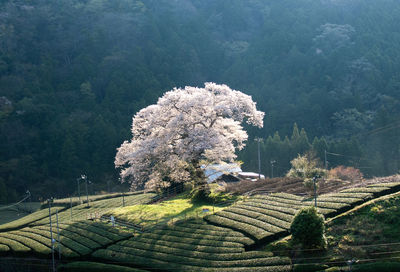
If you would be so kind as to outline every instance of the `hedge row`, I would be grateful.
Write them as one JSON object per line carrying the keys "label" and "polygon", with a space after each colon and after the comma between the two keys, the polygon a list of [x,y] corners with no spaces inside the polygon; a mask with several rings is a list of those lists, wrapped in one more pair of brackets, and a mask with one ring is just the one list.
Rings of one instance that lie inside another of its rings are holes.
{"label": "hedge row", "polygon": [[323,197],[328,196],[326,197],[344,198],[356,198],[365,200],[369,199],[373,197],[373,193],[351,193],[351,194],[340,192],[338,193],[333,193],[321,195]]}
{"label": "hedge row", "polygon": [[[81,243],[68,237],[62,235],[62,233],[61,232],[60,239],[60,244],[79,254],[80,255],[86,255],[91,253],[92,251],[91,249],[85,246]],[[30,228],[31,233],[32,232],[48,238],[49,240],[50,238],[50,233],[48,228],[47,231],[44,225],[42,228]],[[53,232],[53,238],[56,239],[57,237],[57,232]]]}
{"label": "hedge row", "polygon": [[[333,212],[338,209],[345,208],[343,207],[349,206],[349,203],[343,203],[345,202],[340,203],[336,202],[326,202],[321,199],[317,198],[317,208],[324,209],[331,209],[332,211]],[[314,204],[314,200],[310,200],[310,201],[303,202],[307,207],[315,205]]]}
{"label": "hedge row", "polygon": [[[345,203],[350,204],[365,200],[363,198],[349,197],[339,197],[327,195],[322,195],[317,198],[320,202],[326,202]],[[348,195],[350,194],[346,194],[344,195]]]}
{"label": "hedge row", "polygon": [[[118,207],[122,207],[123,203],[123,197],[118,197],[113,198],[100,200],[89,203],[89,209],[86,203],[72,207],[72,220],[76,221],[78,220],[82,221],[87,219],[88,215],[97,213],[101,215],[106,213],[113,209]],[[145,194],[124,196],[125,206],[148,203],[155,195],[154,193],[149,193]],[[58,216],[59,222],[71,222],[71,210],[69,209],[59,212]],[[36,222],[37,225],[47,224],[49,221],[48,217]],[[53,213],[52,219],[54,223],[56,219],[56,216]]]}
{"label": "hedge row", "polygon": [[272,216],[266,215],[263,213],[238,206],[234,206],[225,210],[226,211],[228,211],[237,214],[250,217],[254,219],[256,219],[278,227],[282,229],[286,229],[290,228],[290,223]]}
{"label": "hedge row", "polygon": [[[173,262],[163,261],[156,258],[137,256],[122,252],[117,251],[107,250],[102,249],[95,252],[93,256],[98,258],[122,262],[122,263],[127,264],[131,264],[140,265],[146,268],[166,270],[173,271],[183,271],[218,272],[258,272],[283,272],[290,271],[290,265],[269,266],[251,267],[216,267],[218,268],[196,266],[192,265],[186,265]],[[284,258],[289,265],[290,260]],[[148,265],[151,264],[151,267]]]}
{"label": "hedge row", "polygon": [[238,205],[243,205],[250,206],[263,209],[277,212],[285,214],[292,217],[293,216],[297,213],[298,210],[296,209],[284,207],[277,206],[271,205],[267,205],[263,203],[253,202],[245,202],[247,203],[240,204]]}
{"label": "hedge row", "polygon": [[[2,236],[0,236],[0,244],[6,245],[10,249],[15,252],[20,252],[24,253],[32,251],[31,250],[30,248],[19,242],[9,238],[6,238]],[[8,250],[8,249],[6,250],[6,248],[2,248],[5,249],[7,252]]]}
{"label": "hedge row", "polygon": [[[80,201],[78,197],[67,198],[57,199],[54,200],[54,204],[69,207],[72,201],[72,205],[78,205],[84,203],[86,203],[86,196],[81,195]],[[111,194],[95,195],[89,195],[89,202],[90,202],[107,199],[119,197],[121,196],[121,193],[109,193]],[[137,192],[133,192],[125,193],[127,198],[127,196],[136,195],[143,195],[145,191],[135,191]],[[44,202],[40,205],[42,205],[42,207],[46,207],[47,203]]]}
{"label": "hedge row", "polygon": [[268,195],[268,196],[257,195],[252,198],[252,199],[246,201],[267,202],[272,202],[276,204],[277,205],[284,205],[290,207],[296,207],[301,204],[301,201],[293,200],[288,199],[286,200],[282,198],[274,197]]}
{"label": "hedge row", "polygon": [[252,259],[250,258],[238,260],[218,261],[207,259],[201,259],[196,256],[192,257],[173,254],[178,252],[164,252],[153,250],[150,251],[137,248],[121,246],[119,245],[112,245],[106,249],[116,252],[120,252],[142,257],[153,258],[171,263],[178,263],[186,265],[191,265],[203,267],[251,267],[262,266],[281,265],[289,263],[285,258],[275,257],[254,258]]}
{"label": "hedge row", "polygon": [[[49,222],[48,215],[49,217],[49,210],[47,209],[42,209],[44,210],[40,210],[28,215],[21,218],[5,224],[1,225],[0,226],[0,231],[4,231],[8,230],[17,229],[23,227],[23,226],[31,224],[40,220],[42,220],[47,217],[47,221],[44,222],[47,223]],[[60,207],[52,207],[50,213],[55,214],[57,209],[58,211],[62,210],[66,208]]]}
{"label": "hedge row", "polygon": [[[73,240],[78,242],[86,247],[91,249],[95,249],[101,247],[101,246],[102,245],[95,241],[90,239],[83,235],[78,234],[67,229],[64,224],[64,226],[59,226],[60,237],[66,237]],[[39,229],[46,231],[49,231],[49,227],[43,226],[39,226],[34,228]],[[52,229],[53,233],[53,236],[58,234],[57,233],[57,227],[53,225]]]}
{"label": "hedge row", "polygon": [[[33,240],[35,240],[49,247],[51,247],[51,241],[49,237],[44,234],[42,235],[37,232],[33,232],[30,228],[26,228],[19,231],[22,233],[20,234]],[[63,244],[59,244],[61,245],[61,252],[64,257],[71,258],[77,257],[80,255],[79,254],[67,247],[66,248]],[[53,238],[57,238],[55,235]],[[56,249],[58,248],[57,246]]]}
{"label": "hedge row", "polygon": [[36,241],[26,237],[11,233],[0,233],[0,237],[12,240],[17,242],[23,245],[40,254],[42,254],[46,255],[50,253],[52,253],[51,252],[50,248]]}
{"label": "hedge row", "polygon": [[283,204],[296,205],[294,206],[301,205],[301,201],[297,200],[287,199],[280,197],[272,195],[269,195],[265,197],[256,195],[254,198],[255,199],[266,200],[275,202],[281,204],[281,203]]}
{"label": "hedge row", "polygon": [[383,191],[388,190],[391,188],[389,187],[357,187],[359,188],[354,188],[346,189],[342,191],[340,192],[342,193],[379,193]]}
{"label": "hedge row", "polygon": [[368,185],[367,187],[388,187],[392,188],[393,187],[400,186],[400,182],[390,182],[388,183],[380,183]]}
{"label": "hedge row", "polygon": [[80,226],[85,229],[89,226],[100,229],[108,233],[115,234],[118,236],[127,236],[131,235],[130,233],[119,228],[112,227],[112,226],[106,223],[102,222],[95,221],[91,222],[86,221],[85,223],[79,223],[78,221],[77,225]]}
{"label": "hedge row", "polygon": [[285,199],[289,199],[294,200],[301,201],[305,198],[303,196],[299,196],[292,194],[286,193],[280,192],[282,193],[276,193],[269,195],[271,196],[283,198]]}
{"label": "hedge row", "polygon": [[96,222],[92,223],[88,221],[80,223],[82,222],[80,222],[74,223],[73,226],[79,227],[89,232],[92,232],[99,235],[107,238],[113,241],[118,241],[122,239],[127,237],[132,236],[132,234],[128,232],[117,229],[119,228],[114,228],[104,223],[100,223]]}
{"label": "hedge row", "polygon": [[271,257],[272,253],[263,252],[257,251],[244,252],[236,253],[219,253],[224,250],[220,248],[217,254],[211,252],[198,251],[194,248],[190,249],[186,249],[176,248],[173,244],[169,246],[162,245],[157,243],[157,241],[153,241],[153,243],[144,243],[140,241],[130,240],[128,241],[122,241],[116,244],[116,245],[129,248],[133,248],[151,251],[165,253],[187,257],[203,259],[211,260],[224,261],[261,258]]}
{"label": "hedge row", "polygon": [[212,223],[231,228],[235,230],[241,231],[245,233],[247,233],[258,240],[264,238],[264,237],[273,234],[270,232],[268,232],[263,229],[257,227],[249,224],[240,222],[227,218],[220,216],[218,215],[220,214],[214,214],[216,215],[212,215],[205,217],[205,221],[206,220]]}
{"label": "hedge row", "polygon": [[[5,234],[8,235],[8,238],[15,240],[22,243],[30,248],[37,253],[47,255],[51,253],[51,243],[50,239],[44,239],[39,237],[35,237],[35,235],[31,233],[27,233],[22,231],[12,231],[14,232],[9,232]],[[14,237],[11,236],[14,235]]]}
{"label": "hedge row", "polygon": [[74,236],[79,236],[84,238],[93,242],[90,248],[94,248],[111,243],[113,241],[112,240],[108,238],[88,230],[74,226],[74,224],[66,225],[68,224],[60,224],[60,230],[61,228],[64,233],[64,231],[68,233],[69,232]]}
{"label": "hedge row", "polygon": [[263,207],[263,208],[256,206],[254,206],[250,203],[242,203],[244,204],[239,204],[231,207],[240,208],[249,211],[257,212],[265,215],[273,217],[282,221],[284,221],[288,224],[290,224],[293,219],[293,215],[278,211],[274,210],[270,210],[269,207]]}
{"label": "hedge row", "polygon": [[0,252],[6,252],[10,250],[9,246],[8,246],[4,244],[0,244]]}
{"label": "hedge row", "polygon": [[166,234],[162,235],[158,235],[154,233],[143,233],[138,237],[134,239],[160,239],[165,241],[176,242],[182,242],[190,244],[202,245],[209,246],[230,247],[240,247],[244,246],[241,243],[235,242],[219,241],[215,240],[203,239],[199,238],[195,239],[189,237],[181,236],[177,236]]}
{"label": "hedge row", "polygon": [[284,208],[292,214],[296,214],[299,208],[299,205],[288,204],[284,203],[280,203],[272,200],[265,199],[261,199],[257,198],[259,199],[252,199],[250,203],[250,201],[248,201],[244,203],[249,203],[261,205],[264,207],[269,206],[276,207],[276,209]]}
{"label": "hedge row", "polygon": [[233,235],[238,235],[242,236],[242,234],[238,232],[230,230],[226,228],[218,226],[211,225],[206,223],[203,219],[188,219],[190,220],[182,221],[178,222],[175,226],[181,227],[193,230],[198,230],[213,231],[222,233],[226,233],[228,232]]}
{"label": "hedge row", "polygon": [[285,230],[272,224],[267,222],[268,218],[265,218],[261,216],[259,218],[255,219],[248,216],[243,215],[235,213],[229,210],[224,210],[220,212],[219,211],[218,215],[227,218],[244,223],[258,227],[268,232],[273,233],[284,231]]}
{"label": "hedge row", "polygon": [[[210,230],[204,229],[197,229],[196,226],[195,226],[191,228],[187,227],[184,225],[177,225],[169,227],[170,230],[174,230],[179,231],[185,233],[201,234],[208,235],[216,236],[231,237],[243,238],[250,239],[247,237],[239,232],[233,231],[229,229],[224,228],[224,231],[217,231],[213,230],[214,225],[208,225],[210,228]],[[207,224],[203,224],[206,225],[207,227]]]}
{"label": "hedge row", "polygon": [[175,229],[180,230],[184,232],[189,232],[208,233],[212,233],[216,235],[225,235],[239,237],[245,237],[242,233],[234,231],[231,230],[223,227],[220,227],[208,224],[201,218],[201,219],[200,219],[195,218],[184,221],[179,221],[175,224],[172,226],[167,227],[170,229]]}
{"label": "hedge row", "polygon": [[153,239],[143,239],[139,238],[133,238],[129,240],[125,240],[120,242],[121,243],[128,243],[132,241],[152,245],[161,245],[169,247],[174,248],[185,250],[202,252],[211,253],[219,253],[222,251],[228,253],[239,253],[244,252],[244,248],[243,246],[239,247],[226,247],[212,246],[208,246],[196,244],[190,244],[182,242],[178,242]]}
{"label": "hedge row", "polygon": [[208,235],[210,234],[184,232],[173,230],[166,229],[163,229],[159,230],[155,230],[150,233],[152,233],[161,235],[165,234],[171,236],[190,238],[195,239],[199,239],[203,240],[204,239],[208,240],[221,241],[233,242],[240,243],[244,245],[249,245],[254,243],[254,241],[247,237],[233,237],[227,236],[223,234],[217,235]]}

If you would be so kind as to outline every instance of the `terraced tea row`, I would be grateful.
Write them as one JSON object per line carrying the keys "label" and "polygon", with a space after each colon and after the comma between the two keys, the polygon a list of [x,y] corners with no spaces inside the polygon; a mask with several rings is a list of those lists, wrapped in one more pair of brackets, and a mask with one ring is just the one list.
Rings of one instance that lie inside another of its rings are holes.
{"label": "terraced tea row", "polygon": [[[255,240],[273,239],[279,236],[287,234],[295,214],[302,208],[315,205],[314,199],[283,193],[275,193],[267,195],[256,195],[212,215],[206,216],[205,220],[210,223],[216,225],[230,228],[244,233]],[[395,191],[400,189],[400,182],[396,183],[384,183],[371,185],[364,187],[353,188],[344,190],[338,193],[326,194],[322,195],[317,198],[317,208],[319,212],[327,217],[330,217],[347,210],[356,205],[376,196]]]}
{"label": "terraced tea row", "polygon": [[[58,214],[59,222],[67,222],[85,220],[94,217],[98,217],[111,210],[118,207],[122,207],[124,202],[125,206],[140,204],[145,204],[152,200],[152,198],[157,194],[153,193],[148,193],[144,194],[133,194],[123,197],[117,197],[91,202],[89,207],[85,204],[72,207],[72,211],[63,206],[55,206],[51,208],[52,220],[54,223],[56,220],[56,212],[58,209]],[[43,209],[19,219],[2,225],[0,225],[0,231],[5,231],[18,229],[30,225],[41,225],[49,223],[49,212],[48,208],[43,208]]]}
{"label": "terraced tea row", "polygon": [[[60,251],[64,258],[73,258],[90,254],[97,249],[126,238],[132,235],[132,234],[107,225],[102,223],[93,222],[79,222],[71,224],[59,224],[59,232],[57,231],[57,227],[53,225],[52,229],[53,233],[53,239],[58,240],[58,233],[59,235],[59,241],[55,243],[55,249]],[[11,253],[18,255],[28,253],[38,255],[47,255],[51,254],[51,237],[49,225],[40,225],[42,226],[29,227],[7,232],[0,232],[0,255]]]}
{"label": "terraced tea row", "polygon": [[203,220],[192,220],[185,222],[181,222],[174,226],[166,227],[125,240],[119,242],[104,249],[98,250],[91,255],[102,260],[111,260],[120,262],[126,265],[137,266],[146,269],[160,269],[172,271],[284,271],[290,271],[290,262],[289,258],[273,257],[271,253],[255,251],[246,253],[244,247],[254,243],[254,241],[238,232],[227,229],[206,224]]}
{"label": "terraced tea row", "polygon": [[[96,217],[99,217],[103,214],[109,211],[118,207],[122,207],[123,203],[127,206],[141,204],[145,204],[152,200],[155,195],[154,193],[149,193],[147,194],[140,194],[132,195],[124,197],[117,197],[109,199],[101,200],[90,203],[89,208],[87,204],[83,204],[73,207],[71,213],[71,209],[65,210],[59,213],[59,222],[68,222],[80,220],[84,220]],[[35,225],[46,224],[49,222],[48,217],[34,223]],[[56,216],[53,213],[52,220],[54,221],[56,220]]]}
{"label": "terraced tea row", "polygon": [[[89,195],[87,198],[85,194],[80,197],[65,198],[59,199],[55,199],[53,203],[56,206],[61,206],[69,208],[71,204],[74,206],[82,204],[87,203],[87,199],[88,199],[90,203],[101,200],[114,198],[121,197],[122,197],[122,193],[108,193],[110,194],[94,195]],[[123,194],[126,197],[133,195],[144,194],[144,191],[137,191],[133,192],[129,192]],[[41,204],[42,208],[46,208],[47,207],[47,203],[46,202],[42,202]]]}
{"label": "terraced tea row", "polygon": [[[38,211],[21,218],[11,222],[4,224],[0,225],[0,232],[9,230],[16,229],[32,224],[32,223],[44,219],[42,220],[46,220],[47,217],[47,222],[49,222],[49,210],[47,209],[43,209]],[[66,208],[62,207],[52,207],[51,210],[51,214],[55,214],[57,210],[62,211]]]}

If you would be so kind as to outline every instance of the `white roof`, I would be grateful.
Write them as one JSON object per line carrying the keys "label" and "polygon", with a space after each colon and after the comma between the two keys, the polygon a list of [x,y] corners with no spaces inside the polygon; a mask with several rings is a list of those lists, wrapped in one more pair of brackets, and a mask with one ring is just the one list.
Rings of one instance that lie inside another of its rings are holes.
{"label": "white roof", "polygon": [[241,169],[238,164],[234,163],[223,163],[221,164],[213,164],[205,166],[203,164],[202,168],[204,169],[205,175],[207,178],[207,183],[210,183],[214,181],[224,174],[237,173],[241,172]]}
{"label": "white roof", "polygon": [[[239,174],[238,172],[239,176],[249,178],[258,178],[259,176],[259,174],[258,173],[250,172],[240,172]],[[263,180],[265,177],[265,176],[261,174],[260,176]]]}

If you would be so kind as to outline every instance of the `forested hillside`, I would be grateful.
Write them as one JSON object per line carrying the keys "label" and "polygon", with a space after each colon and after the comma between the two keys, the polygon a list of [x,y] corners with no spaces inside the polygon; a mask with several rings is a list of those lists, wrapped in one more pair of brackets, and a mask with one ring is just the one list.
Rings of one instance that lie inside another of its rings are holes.
{"label": "forested hillside", "polygon": [[[266,113],[263,130],[249,129],[249,147],[238,156],[245,162],[243,169],[256,170],[256,146],[253,140],[256,136],[263,138],[263,169],[270,168],[270,160],[276,160],[277,173],[282,174],[287,170],[288,162],[292,157],[313,147],[322,160],[324,149],[339,156],[328,158],[331,166],[345,164],[359,167],[367,175],[386,175],[398,172],[400,166],[400,3],[395,0],[322,0],[274,1],[270,0],[228,1],[196,0],[39,0],[35,1],[1,0],[0,8],[0,203],[12,202],[28,189],[37,197],[46,193],[64,196],[75,191],[76,178],[85,172],[98,189],[105,188],[109,179],[116,185],[118,174],[114,168],[115,149],[129,138],[131,119],[135,112],[156,101],[159,96],[174,87],[201,86],[208,81],[222,83],[253,96],[258,108]],[[292,129],[296,122],[299,129]]]}

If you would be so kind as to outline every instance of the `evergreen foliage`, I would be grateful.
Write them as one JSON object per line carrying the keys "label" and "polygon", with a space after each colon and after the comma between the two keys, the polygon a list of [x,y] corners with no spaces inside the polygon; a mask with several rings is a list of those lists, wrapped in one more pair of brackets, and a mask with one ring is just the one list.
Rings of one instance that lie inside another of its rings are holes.
{"label": "evergreen foliage", "polygon": [[[274,1],[270,0],[234,1],[228,4],[222,1],[85,0],[38,1],[6,0],[0,2],[0,181],[7,187],[7,197],[0,196],[0,202],[14,202],[29,189],[33,198],[54,196],[63,197],[76,191],[71,183],[84,172],[96,183],[96,190],[106,189],[106,182],[118,180],[113,164],[115,150],[130,134],[131,115],[154,102],[164,92],[176,86],[199,86],[207,81],[223,82],[252,96],[260,110],[267,112],[264,129],[260,131],[249,129],[249,140],[257,136],[265,138],[262,170],[270,176],[270,161],[275,159],[274,176],[283,175],[290,167],[290,160],[308,149],[307,139],[319,138],[311,144],[322,160],[324,149],[343,156],[328,156],[329,166],[345,165],[359,168],[367,175],[386,175],[398,173],[400,165],[400,106],[400,36],[396,35],[400,16],[400,4],[396,0],[370,1]],[[251,141],[240,156],[248,170],[257,170],[256,145]],[[292,127],[295,121],[298,125],[296,133]],[[280,140],[274,135],[279,132]]]}
{"label": "evergreen foliage", "polygon": [[325,231],[324,221],[324,217],[322,215],[318,215],[317,210],[313,207],[305,208],[299,211],[299,212],[294,218],[292,223],[290,227],[290,231],[292,235],[292,238],[295,243],[299,243],[305,248],[311,248],[316,247],[323,248],[325,245],[324,231]]}

